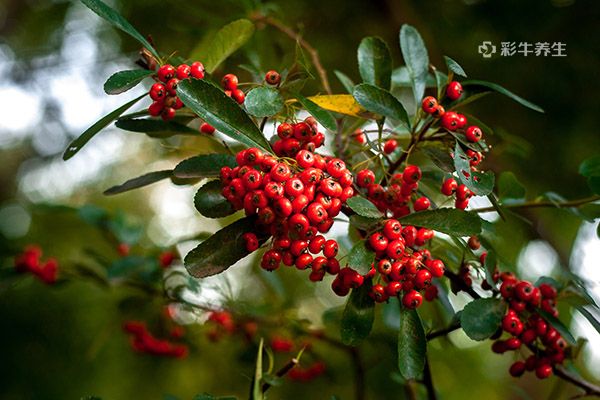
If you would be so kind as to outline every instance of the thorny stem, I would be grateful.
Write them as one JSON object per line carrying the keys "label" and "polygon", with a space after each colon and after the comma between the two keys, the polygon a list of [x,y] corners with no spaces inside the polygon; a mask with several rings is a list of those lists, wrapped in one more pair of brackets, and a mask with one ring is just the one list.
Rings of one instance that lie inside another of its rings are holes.
{"label": "thorny stem", "polygon": [[[501,207],[508,208],[532,208],[555,207],[562,208],[577,207],[589,203],[600,200],[600,196],[597,195],[579,199],[561,202],[543,201],[533,201],[516,204],[510,204],[504,205]],[[479,213],[496,211],[495,207],[487,207],[470,210]]]}
{"label": "thorny stem", "polygon": [[[278,377],[282,377],[286,375],[289,371],[297,365],[299,361],[295,358],[293,358],[281,368],[277,371],[275,375]],[[262,392],[265,393],[271,386],[272,385],[268,383],[264,383],[262,386]]]}
{"label": "thorny stem", "polygon": [[317,50],[312,45],[302,38],[301,34],[293,30],[280,21],[271,17],[258,14],[251,17],[254,21],[262,22],[275,28],[288,36],[294,40],[309,53],[313,64],[320,78],[323,88],[328,94],[332,94],[331,88],[328,79],[326,70],[322,66]]}

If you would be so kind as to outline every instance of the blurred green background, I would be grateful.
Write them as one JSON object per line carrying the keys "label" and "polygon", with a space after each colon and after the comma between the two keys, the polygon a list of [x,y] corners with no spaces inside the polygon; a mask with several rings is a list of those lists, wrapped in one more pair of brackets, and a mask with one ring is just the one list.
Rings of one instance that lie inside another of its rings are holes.
{"label": "blurred green background", "polygon": [[[337,68],[359,82],[355,51],[362,37],[375,34],[388,41],[397,67],[402,63],[398,42],[399,27],[406,22],[418,28],[428,46],[431,62],[443,69],[443,55],[452,56],[472,78],[496,82],[546,109],[545,115],[532,112],[499,95],[488,96],[468,110],[495,129],[496,135],[488,140],[495,146],[485,165],[497,171],[511,170],[528,189],[529,198],[551,190],[573,199],[590,195],[584,178],[577,174],[578,163],[600,151],[598,75],[600,68],[600,3],[591,0],[483,1],[398,1],[388,0],[276,1],[261,5],[248,1],[179,1],[132,0],[111,2],[142,33],[151,35],[157,48],[166,53],[188,54],[204,36],[225,24],[257,10],[269,12],[304,33],[304,38],[317,48],[336,93],[344,90],[331,71]],[[60,157],[68,142],[101,116],[135,95],[129,93],[118,99],[104,95],[101,84],[115,71],[134,67],[138,46],[132,39],[111,28],[77,2],[37,0],[4,0],[0,5],[0,241],[3,256],[29,242],[40,243],[46,253],[65,260],[78,257],[82,245],[96,248],[111,258],[117,255],[95,231],[82,225],[72,214],[33,206],[48,203],[78,206],[88,203],[131,212],[132,219],[148,227],[146,243],[165,246],[182,237],[217,228],[214,223],[196,217],[192,205],[193,190],[166,184],[106,199],[101,193],[105,188],[148,171],[168,167],[190,154],[209,150],[207,142],[175,139],[160,142],[114,130],[101,134],[73,159],[65,163]],[[119,325],[133,311],[124,309],[120,300],[130,295],[128,291],[100,289],[85,282],[51,289],[27,278],[1,290],[0,295],[0,378],[0,399],[74,399],[93,394],[106,399],[160,399],[169,392],[185,400],[200,392],[245,395],[253,367],[253,354],[234,340],[211,345],[198,332],[190,358],[183,361],[145,357],[132,353]],[[458,333],[451,343],[440,339],[430,346],[433,375],[444,399],[491,399],[564,398],[574,390],[555,380],[540,382],[530,377],[515,382],[506,372],[511,357],[492,355],[488,343],[469,343]],[[559,274],[561,268],[575,269],[585,258],[575,239],[594,229],[566,212],[553,210],[526,213],[531,222],[506,247],[521,269],[538,260],[542,272]],[[329,397],[352,398],[352,374],[346,355],[326,347],[314,350],[328,361],[328,373],[310,384],[289,383],[272,391],[272,398],[300,399]],[[288,38],[268,27],[258,30],[251,41],[216,72],[239,71],[236,66],[260,55],[263,70],[284,68],[295,48]],[[405,394],[393,376],[393,357],[382,359],[379,355],[394,352],[372,338],[364,350],[370,399],[403,399]],[[476,48],[486,39],[500,47],[500,41],[566,43],[567,58],[524,56],[482,58]],[[285,271],[281,279],[295,295],[296,304],[309,304],[316,288],[295,280],[293,271]],[[271,301],[264,286],[246,284],[240,296]],[[577,363],[588,377],[598,378],[598,356]],[[137,318],[155,314],[157,307],[145,307],[132,313]],[[312,82],[305,92],[315,93],[319,86]],[[340,303],[327,299],[314,308]],[[307,316],[316,313],[305,305]],[[247,267],[242,273],[256,274]],[[590,277],[590,288],[598,287]]]}

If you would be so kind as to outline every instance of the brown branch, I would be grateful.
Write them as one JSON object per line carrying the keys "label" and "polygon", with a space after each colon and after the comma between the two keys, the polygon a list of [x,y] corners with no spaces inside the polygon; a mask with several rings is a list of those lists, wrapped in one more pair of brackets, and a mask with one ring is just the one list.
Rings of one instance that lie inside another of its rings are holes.
{"label": "brown branch", "polygon": [[428,358],[425,359],[424,378],[424,382],[423,382],[426,387],[427,391],[427,399],[430,400],[437,400],[437,398],[434,385],[433,383],[431,370]]}
{"label": "brown branch", "polygon": [[[298,364],[299,360],[295,358],[293,358],[281,368],[277,371],[275,375],[278,377],[282,377],[284,376],[293,368]],[[262,386],[262,392],[264,393],[271,387],[270,383],[265,382]]]}
{"label": "brown branch", "polygon": [[[534,208],[553,207],[562,208],[577,207],[589,203],[600,200],[600,196],[595,195],[589,197],[562,202],[542,201],[536,201],[526,202],[518,204],[514,204],[502,205],[502,207],[507,208]],[[470,210],[479,213],[496,211],[494,207],[487,207]]]}
{"label": "brown branch", "polygon": [[435,119],[433,119],[426,123],[418,134],[412,135],[408,146],[406,151],[402,154],[394,164],[392,164],[388,170],[388,174],[392,175],[408,157],[412,151],[416,148],[419,142],[423,140],[425,134],[430,127],[434,123]]}
{"label": "brown branch", "polygon": [[456,320],[456,322],[452,324],[445,328],[435,331],[433,331],[426,335],[426,339],[429,341],[441,336],[444,336],[452,332],[461,328],[460,322]]}
{"label": "brown branch", "polygon": [[262,22],[275,28],[297,42],[297,43],[309,53],[313,64],[320,78],[323,88],[328,94],[332,94],[331,88],[328,79],[326,70],[322,66],[317,50],[312,45],[302,38],[301,34],[290,28],[280,21],[271,17],[258,14],[251,17],[255,22]]}
{"label": "brown branch", "polygon": [[554,368],[555,375],[566,381],[567,381],[584,390],[586,395],[600,397],[600,386],[594,384],[585,380],[579,376],[575,375],[562,366],[557,364]]}

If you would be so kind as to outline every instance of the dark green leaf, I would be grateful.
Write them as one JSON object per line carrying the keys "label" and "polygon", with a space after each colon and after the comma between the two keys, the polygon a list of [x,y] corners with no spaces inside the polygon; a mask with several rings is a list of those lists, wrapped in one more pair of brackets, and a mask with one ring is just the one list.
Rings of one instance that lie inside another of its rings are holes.
{"label": "dark green leaf", "polygon": [[204,155],[195,156],[182,161],[176,166],[173,172],[173,175],[179,178],[208,178],[219,177],[221,168],[227,166],[234,168],[237,164],[234,156],[226,154],[206,154]]}
{"label": "dark green leaf", "polygon": [[380,221],[379,219],[375,218],[364,217],[360,215],[351,215],[349,218],[350,225],[358,229],[368,231],[375,229],[379,225]]}
{"label": "dark green leaf", "polygon": [[369,295],[372,285],[370,280],[366,280],[359,288],[353,290],[347,302],[342,316],[341,327],[341,339],[344,344],[352,346],[356,346],[370,334],[374,319],[374,301]]}
{"label": "dark green leaf", "polygon": [[473,301],[466,305],[463,310],[460,317],[462,329],[471,339],[479,341],[487,339],[497,331],[506,312],[506,303],[500,299],[490,298],[482,298]]}
{"label": "dark green leaf", "polygon": [[544,110],[535,104],[528,101],[513,93],[501,86],[497,84],[489,82],[477,80],[470,80],[462,82],[462,86],[469,89],[471,88],[484,89],[490,89],[496,92],[504,95],[524,106],[540,113],[544,113]]}
{"label": "dark green leaf", "polygon": [[152,137],[169,137],[180,134],[193,135],[199,135],[198,131],[175,121],[165,121],[161,119],[137,119],[123,118],[116,120],[115,125],[119,128],[128,131],[145,133]]}
{"label": "dark green leaf", "polygon": [[583,205],[579,207],[579,211],[589,220],[593,220],[599,218],[600,218],[600,204],[596,203],[589,203]]}
{"label": "dark green leaf", "polygon": [[372,202],[361,196],[355,196],[347,200],[347,205],[355,212],[360,215],[364,217],[371,218],[379,218],[383,217],[383,215]]}
{"label": "dark green leaf", "polygon": [[73,141],[70,144],[63,154],[63,160],[67,160],[72,157],[90,140],[101,130],[110,124],[128,109],[148,94],[144,94],[120,107],[110,113],[99,120]]}
{"label": "dark green leaf", "polygon": [[322,108],[311,100],[307,98],[296,92],[294,95],[296,98],[309,113],[322,125],[327,129],[331,131],[335,131],[337,129],[337,125],[335,119],[332,114],[328,111]]}
{"label": "dark green leaf", "polygon": [[131,179],[120,185],[114,186],[104,191],[104,195],[113,195],[121,193],[149,185],[164,179],[170,178],[174,172],[171,170],[163,170],[161,171],[157,171],[151,172],[135,178]]}
{"label": "dark green leaf", "polygon": [[410,128],[410,121],[407,113],[402,103],[388,91],[369,84],[364,83],[355,86],[353,93],[353,96],[359,104],[369,111],[376,113],[389,118],[403,122],[406,126]]}
{"label": "dark green leaf", "polygon": [[283,108],[284,102],[278,90],[274,88],[261,86],[253,89],[247,93],[244,104],[248,112],[255,117],[269,117],[275,115]]}
{"label": "dark green leaf", "polygon": [[389,90],[391,86],[392,63],[391,58],[390,51],[387,45],[381,38],[375,37],[366,37],[361,42],[358,49],[358,60],[359,72],[364,82],[384,89]]}
{"label": "dark green leaf", "polygon": [[432,160],[434,164],[444,171],[448,172],[452,172],[455,170],[454,166],[454,162],[447,148],[435,145],[430,144],[419,147],[420,150]]}
{"label": "dark green leaf", "polygon": [[222,188],[221,182],[218,180],[214,180],[204,185],[199,189],[194,198],[194,204],[197,210],[204,216],[210,218],[221,218],[232,214],[236,211],[232,206],[230,202],[221,194]]}
{"label": "dark green leaf", "polygon": [[[584,307],[580,305],[577,309],[590,323],[596,330],[599,334],[600,332],[600,321],[588,310]],[[598,308],[594,308],[595,311],[598,312]]]}
{"label": "dark green leaf", "polygon": [[576,344],[576,340],[573,336],[569,330],[559,319],[541,309],[538,311],[541,316],[557,330],[560,334],[569,344],[574,345]]}
{"label": "dark green leaf", "polygon": [[412,225],[431,229],[454,236],[467,236],[479,234],[482,228],[481,220],[476,213],[461,210],[452,208],[441,208],[434,210],[430,210],[418,212],[400,218],[399,221],[404,225]]}
{"label": "dark green leaf", "polygon": [[362,275],[367,274],[370,270],[375,260],[375,253],[367,247],[365,241],[360,241],[359,243],[355,244],[348,254],[347,261],[349,267],[350,267]]}
{"label": "dark green leaf", "polygon": [[585,177],[596,177],[600,176],[600,155],[596,155],[585,160],[580,164],[579,169],[579,173]]}
{"label": "dark green leaf", "polygon": [[427,343],[425,332],[420,318],[416,310],[410,310],[403,307],[400,310],[400,326],[398,334],[398,365],[401,375],[406,379],[419,379],[422,375],[424,369],[426,357]]}
{"label": "dark green leaf", "polygon": [[417,104],[420,104],[422,98],[426,87],[429,65],[429,60],[427,50],[421,36],[415,28],[406,24],[401,27],[400,34],[400,45],[403,57],[411,78],[414,97]]}
{"label": "dark green leaf", "polygon": [[490,171],[484,173],[471,171],[468,157],[462,149],[459,143],[457,142],[455,147],[454,156],[454,163],[460,182],[466,185],[475,195],[486,196],[492,192],[494,185],[494,174]]}
{"label": "dark green leaf", "polygon": [[334,73],[338,79],[342,84],[348,93],[352,94],[353,89],[355,85],[353,81],[346,75],[338,70],[334,70]]}
{"label": "dark green leaf", "polygon": [[210,37],[210,40],[203,41],[191,54],[191,59],[201,59],[206,69],[209,73],[213,73],[221,63],[249,40],[253,34],[255,29],[254,24],[250,21],[246,19],[239,19],[224,26],[220,30]]}
{"label": "dark green leaf", "polygon": [[212,84],[204,80],[189,79],[179,83],[177,91],[182,102],[207,122],[213,126],[222,133],[250,147],[259,147],[268,152],[271,148],[261,132],[252,120],[239,106],[234,100],[229,97],[221,90]]}
{"label": "dark green leaf", "polygon": [[[254,232],[256,222],[254,218],[245,217],[239,220],[218,231],[187,254],[184,261],[186,268],[191,275],[197,278],[201,278],[217,274],[222,272],[250,253],[246,249],[242,235],[247,232]],[[262,243],[266,238],[260,238]]]}
{"label": "dark green leaf", "polygon": [[458,75],[463,77],[467,77],[467,76],[464,70],[456,61],[451,58],[447,56],[443,56],[446,63],[448,70],[453,72]]}
{"label": "dark green leaf", "polygon": [[[400,87],[412,87],[412,80],[408,68],[404,65],[393,70],[392,75],[392,82],[393,86]],[[436,87],[436,79],[432,73],[428,73],[426,80],[426,88],[432,88]],[[438,71],[443,77],[444,83],[447,79],[447,76],[444,74]]]}
{"label": "dark green leaf", "polygon": [[143,70],[130,70],[126,71],[121,71],[114,74],[104,83],[104,92],[111,95],[122,93],[134,87],[138,84],[145,78],[153,74],[155,71]]}
{"label": "dark green leaf", "polygon": [[526,194],[526,190],[524,186],[518,181],[515,175],[511,172],[507,171],[500,174],[498,181],[498,194],[501,200],[504,201],[508,199],[515,199],[519,200],[524,199]]}
{"label": "dark green leaf", "polygon": [[115,10],[99,0],[81,0],[81,2],[95,13],[110,23],[114,26],[128,34],[132,37],[137,40],[159,60],[161,59],[158,53],[142,34],[141,34],[123,17]]}

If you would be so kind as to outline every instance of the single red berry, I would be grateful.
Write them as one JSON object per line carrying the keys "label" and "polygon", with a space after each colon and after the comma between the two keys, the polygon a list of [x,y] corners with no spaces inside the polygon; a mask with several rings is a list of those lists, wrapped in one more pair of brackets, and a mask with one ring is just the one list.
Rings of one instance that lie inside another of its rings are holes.
{"label": "single red berry", "polygon": [[514,337],[510,338],[505,341],[506,348],[510,350],[515,350],[521,347],[521,342],[518,338]]}
{"label": "single red berry", "polygon": [[[468,240],[468,245],[471,250],[478,250],[481,246],[480,240],[476,237],[478,236],[471,236]],[[482,265],[484,263],[483,261]]]}
{"label": "single red berry", "polygon": [[462,114],[457,114],[457,128],[460,129],[464,128],[468,122],[466,116]]}
{"label": "single red berry", "polygon": [[516,315],[508,315],[503,318],[502,323],[502,328],[507,332],[515,336],[520,335],[523,330],[523,324]]}
{"label": "single red berry", "polygon": [[186,79],[190,77],[191,75],[191,67],[186,64],[182,64],[177,67],[176,73],[176,77],[180,80]]}
{"label": "single red berry", "polygon": [[150,97],[155,101],[159,101],[163,100],[166,96],[166,88],[164,84],[158,82],[153,84],[149,92]]}
{"label": "single red berry", "polygon": [[446,96],[451,100],[456,100],[462,96],[463,90],[462,86],[459,82],[455,81],[453,81],[448,84],[446,91]]}
{"label": "single red berry", "polygon": [[428,287],[431,285],[432,275],[429,271],[425,269],[420,269],[422,270],[418,270],[413,281],[414,284],[417,289],[423,289]]}
{"label": "single red berry", "polygon": [[148,111],[150,115],[155,117],[161,115],[162,112],[164,108],[164,104],[161,102],[155,101],[149,106]]}
{"label": "single red berry", "polygon": [[416,199],[413,204],[414,211],[418,212],[419,211],[427,210],[430,206],[431,205],[430,200],[426,197],[421,197],[417,199]]}
{"label": "single red berry", "polygon": [[293,132],[294,138],[295,138],[301,141],[307,141],[311,138],[311,134],[312,130],[311,126],[305,122],[300,122],[293,125]]}
{"label": "single red berry", "polygon": [[539,366],[535,369],[535,371],[536,377],[540,379],[545,379],[549,377],[552,373],[552,366],[549,364],[543,364]]}
{"label": "single red berry", "polygon": [[483,135],[481,129],[477,126],[469,126],[466,130],[465,135],[466,139],[471,142],[477,142],[481,139]]}
{"label": "single red berry", "polygon": [[393,139],[392,139],[385,141],[383,148],[384,153],[389,154],[393,153],[396,149],[398,145],[397,141]]}
{"label": "single red berry", "polygon": [[203,65],[201,62],[195,61],[197,62],[192,63],[190,67],[190,72],[192,77],[198,79],[202,79],[204,78],[205,70]]}
{"label": "single red berry", "polygon": [[171,78],[166,84],[166,87],[167,91],[171,96],[175,96],[176,94],[177,86],[179,82],[179,79],[175,78]]}
{"label": "single red berry", "polygon": [[306,269],[311,266],[311,264],[313,261],[313,256],[308,253],[304,253],[302,254],[296,258],[295,264],[296,268],[302,270]]}
{"label": "single red berry", "polygon": [[238,89],[236,89],[232,91],[232,98],[239,104],[240,104],[244,103],[245,99],[245,94],[242,90]]}
{"label": "single red berry", "polygon": [[162,66],[161,66],[158,71],[157,73],[159,80],[163,82],[163,83],[167,83],[170,79],[174,78],[176,74],[176,70],[175,69],[172,65],[166,64]]}
{"label": "single red berry", "polygon": [[453,178],[448,178],[443,182],[441,190],[441,193],[447,196],[450,196],[454,194],[458,187],[458,185],[455,179]]}
{"label": "single red berry", "polygon": [[394,240],[400,238],[402,234],[402,227],[400,222],[394,219],[390,219],[385,222],[383,229],[383,232],[386,237],[390,240]]}
{"label": "single red berry", "polygon": [[519,377],[523,375],[526,369],[526,365],[525,362],[521,361],[516,361],[516,362],[512,364],[509,370],[510,375],[514,377]]}
{"label": "single red berry", "polygon": [[280,253],[274,250],[268,250],[263,256],[261,262],[261,267],[268,271],[272,271],[278,268],[281,262],[282,257]]}
{"label": "single red berry", "polygon": [[369,294],[369,295],[374,301],[380,303],[384,302],[388,299],[388,295],[384,286],[380,284],[376,284],[371,287]]}
{"label": "single red berry", "polygon": [[555,299],[557,295],[557,290],[552,286],[549,284],[543,283],[539,285],[539,287],[540,291],[543,298],[551,299]]}
{"label": "single red berry", "polygon": [[459,120],[458,115],[457,113],[452,111],[447,111],[441,118],[441,126],[450,131],[454,131],[459,128]]}
{"label": "single red berry", "polygon": [[405,169],[402,175],[402,178],[404,182],[411,184],[416,183],[421,179],[422,173],[419,167],[414,165],[408,165]]}
{"label": "single red berry", "polygon": [[385,251],[389,243],[387,238],[381,232],[377,232],[372,234],[369,238],[369,243],[372,249],[376,251],[377,252],[381,252]]}
{"label": "single red berry", "polygon": [[436,118],[440,118],[445,114],[445,110],[443,106],[439,104],[438,104],[436,108],[434,110],[432,114],[432,116]]}
{"label": "single red berry", "polygon": [[406,308],[411,309],[415,309],[421,305],[423,300],[423,299],[422,295],[417,291],[415,290],[411,290],[404,294],[404,295],[402,299],[402,303]]}
{"label": "single red berry", "polygon": [[530,300],[532,296],[534,288],[532,284],[526,281],[521,281],[515,286],[514,293],[517,297],[518,298],[523,301],[526,302]]}
{"label": "single red berry", "polygon": [[227,75],[223,76],[222,81],[221,80],[222,85],[225,90],[233,91],[237,89],[238,83],[238,78],[236,75],[232,74],[225,74]]}
{"label": "single red berry", "polygon": [[275,70],[271,70],[267,72],[265,76],[265,80],[268,84],[273,85],[278,85],[280,82],[281,78],[280,74],[276,71]]}
{"label": "single red berry", "polygon": [[462,200],[466,200],[473,196],[472,195],[473,193],[468,189],[466,185],[462,184],[456,188],[456,195],[457,199]]}
{"label": "single red berry", "polygon": [[424,296],[426,301],[431,301],[435,300],[438,296],[438,290],[437,286],[433,285],[429,285],[425,290]]}
{"label": "single red berry", "polygon": [[242,238],[244,241],[246,249],[248,252],[252,252],[259,248],[259,242],[257,237],[255,233],[249,232],[242,234]]}
{"label": "single red berry", "polygon": [[166,121],[173,119],[175,117],[176,111],[174,108],[170,107],[165,107],[167,108],[164,108],[161,114],[161,118]]}
{"label": "single red berry", "polygon": [[428,96],[423,99],[422,104],[422,108],[426,113],[430,114],[434,113],[438,105],[437,99],[432,96]]}
{"label": "single red berry", "polygon": [[117,247],[117,251],[121,257],[125,257],[129,255],[130,251],[130,246],[126,243],[120,243]]}
{"label": "single red berry", "polygon": [[375,176],[374,172],[368,169],[364,169],[364,170],[359,171],[357,175],[357,185],[362,188],[365,188],[375,182]]}
{"label": "single red berry", "polygon": [[323,248],[323,255],[328,258],[333,258],[337,255],[339,248],[338,244],[335,240],[331,239],[325,242]]}
{"label": "single red berry", "polygon": [[314,154],[312,152],[305,150],[300,150],[296,155],[296,160],[301,168],[308,168],[312,166],[314,164],[315,160]]}
{"label": "single red berry", "polygon": [[444,275],[445,267],[445,266],[442,260],[436,259],[437,260],[432,260],[427,266],[427,267],[431,273],[434,278],[438,278]]}
{"label": "single red berry", "polygon": [[277,131],[278,136],[283,139],[289,138],[292,136],[294,131],[292,125],[288,123],[283,123],[278,126]]}

